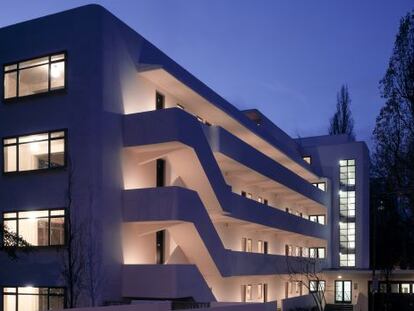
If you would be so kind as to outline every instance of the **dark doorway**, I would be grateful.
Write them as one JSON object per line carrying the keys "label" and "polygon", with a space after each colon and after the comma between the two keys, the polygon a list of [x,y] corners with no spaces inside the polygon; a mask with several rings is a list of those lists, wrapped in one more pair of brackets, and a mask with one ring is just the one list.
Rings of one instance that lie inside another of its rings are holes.
{"label": "dark doorway", "polygon": [[163,109],[165,108],[165,96],[158,92],[156,92],[156,110]]}
{"label": "dark doorway", "polygon": [[264,254],[268,254],[268,242],[266,241],[265,240],[263,245],[264,245],[263,251],[264,249]]}
{"label": "dark doorway", "polygon": [[165,160],[161,159],[157,159],[156,162],[156,186],[159,187],[164,187],[165,185]]}
{"label": "dark doorway", "polygon": [[264,284],[263,285],[263,302],[267,302],[268,300],[268,284],[266,283]]}
{"label": "dark doorway", "polygon": [[165,230],[161,230],[156,232],[156,264],[164,264],[165,260],[164,248],[165,244]]}

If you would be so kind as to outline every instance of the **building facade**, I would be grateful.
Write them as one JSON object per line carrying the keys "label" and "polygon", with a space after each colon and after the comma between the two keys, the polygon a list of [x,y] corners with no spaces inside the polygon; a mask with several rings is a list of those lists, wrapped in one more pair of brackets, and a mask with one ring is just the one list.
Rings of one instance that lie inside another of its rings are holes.
{"label": "building facade", "polygon": [[[3,292],[0,298],[4,311],[61,309],[68,301],[67,265],[69,253],[79,260],[83,285],[78,300],[80,306],[137,300],[171,300],[184,303],[236,302],[257,303],[276,301],[279,308],[294,298],[309,296],[309,292],[324,291],[327,303],[366,304],[369,279],[369,155],[365,142],[358,142],[346,136],[327,136],[293,139],[257,110],[239,110],[102,7],[90,5],[0,29],[0,62],[3,66],[2,103],[0,107],[0,133],[3,145],[3,173],[0,177],[0,198],[3,224],[7,230],[22,237],[30,246],[4,240],[2,246],[17,248],[18,261],[1,254],[0,280]],[[315,278],[306,276],[310,265],[315,267]]]}

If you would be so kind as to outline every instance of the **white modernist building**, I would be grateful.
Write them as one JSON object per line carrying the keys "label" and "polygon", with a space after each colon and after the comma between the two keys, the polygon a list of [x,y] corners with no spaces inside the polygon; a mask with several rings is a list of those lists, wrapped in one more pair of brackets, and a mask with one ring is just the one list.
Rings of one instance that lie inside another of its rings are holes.
{"label": "white modernist building", "polygon": [[0,106],[0,130],[3,146],[3,173],[0,177],[0,203],[4,228],[16,233],[30,244],[28,253],[20,243],[4,242],[4,247],[18,247],[19,260],[12,260],[2,253],[0,274],[2,311],[33,311],[63,308],[69,302],[70,289],[63,271],[69,241],[76,244],[75,254],[84,261],[79,279],[85,282],[78,299],[79,305],[125,303],[142,300],[173,301],[173,308],[216,306],[218,302],[259,303],[255,308],[288,308],[314,304],[312,292],[323,291],[327,304],[357,304],[366,309],[369,279],[369,157],[366,145],[345,136],[327,136],[292,139],[256,109],[240,111],[103,8],[94,4],[0,29],[0,61],[3,65],[2,102]]}

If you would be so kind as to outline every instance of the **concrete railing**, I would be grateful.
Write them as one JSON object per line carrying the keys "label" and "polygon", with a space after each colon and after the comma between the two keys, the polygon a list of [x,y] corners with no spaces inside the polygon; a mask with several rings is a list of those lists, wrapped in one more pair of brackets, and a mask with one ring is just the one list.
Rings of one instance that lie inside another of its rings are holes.
{"label": "concrete railing", "polygon": [[295,310],[295,308],[311,308],[315,306],[316,305],[314,299],[309,293],[308,295],[304,295],[290,298],[283,299],[281,305],[282,303],[282,311],[286,311]]}

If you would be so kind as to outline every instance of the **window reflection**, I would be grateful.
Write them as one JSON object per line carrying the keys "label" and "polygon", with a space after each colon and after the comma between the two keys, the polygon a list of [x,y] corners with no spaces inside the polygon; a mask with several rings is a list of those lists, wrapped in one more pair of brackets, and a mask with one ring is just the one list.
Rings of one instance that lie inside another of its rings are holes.
{"label": "window reflection", "polygon": [[[65,239],[65,225],[64,210],[41,210],[39,211],[27,211],[4,213],[3,216],[5,228],[16,235],[21,237],[32,246],[41,246],[64,245]],[[18,246],[13,244],[4,246]]]}

